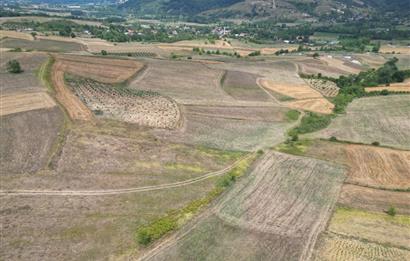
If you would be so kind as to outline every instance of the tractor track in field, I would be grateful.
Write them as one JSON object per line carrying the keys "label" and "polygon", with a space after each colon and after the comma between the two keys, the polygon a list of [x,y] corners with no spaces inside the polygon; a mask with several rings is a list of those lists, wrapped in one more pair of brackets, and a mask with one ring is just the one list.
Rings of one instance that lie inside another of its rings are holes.
{"label": "tractor track in field", "polygon": [[253,153],[251,153],[241,158],[230,165],[220,170],[208,173],[199,177],[194,178],[182,181],[165,184],[150,186],[136,187],[132,188],[114,189],[92,190],[0,190],[0,196],[94,196],[115,195],[133,193],[154,191],[158,190],[175,188],[184,186],[196,183],[211,178],[222,175],[236,167],[240,162],[251,157],[252,157]]}

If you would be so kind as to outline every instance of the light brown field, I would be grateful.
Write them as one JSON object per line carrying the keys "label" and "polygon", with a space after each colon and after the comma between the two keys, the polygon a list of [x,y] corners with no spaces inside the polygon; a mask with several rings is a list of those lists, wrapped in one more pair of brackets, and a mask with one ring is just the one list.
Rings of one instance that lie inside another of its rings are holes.
{"label": "light brown field", "polygon": [[362,66],[354,64],[347,60],[343,60],[343,58],[335,57],[329,58],[331,57],[324,56],[319,58],[321,59],[320,60],[324,62],[327,66],[335,68],[337,68],[346,72],[349,74],[355,74],[359,73],[362,69]]}
{"label": "light brown field", "polygon": [[48,94],[44,92],[35,92],[33,93],[21,93],[1,95],[0,98],[1,102],[0,103],[0,116],[37,109],[54,107],[56,105],[52,98]]}
{"label": "light brown field", "polygon": [[396,209],[398,214],[403,214],[410,215],[410,192],[382,190],[355,185],[349,184],[344,184],[341,192],[339,196],[338,203],[346,207],[351,207],[375,212],[379,212],[383,213],[389,209],[393,205]]}
{"label": "light brown field", "polygon": [[323,98],[315,98],[311,99],[306,99],[287,102],[282,103],[288,107],[297,109],[306,110],[319,113],[326,114],[331,114],[333,110],[334,106],[334,104],[330,103],[327,99]]}
{"label": "light brown field", "polygon": [[265,88],[284,95],[297,99],[296,101],[283,102],[283,104],[291,108],[301,109],[326,114],[331,114],[334,107],[334,105],[324,98],[321,93],[309,87],[306,83],[302,81],[298,84],[298,83],[293,84],[289,83],[290,84],[277,83],[267,79],[259,79],[258,84]]}
{"label": "light brown field", "polygon": [[202,219],[182,230],[175,240],[167,242],[146,256],[142,260],[294,260],[304,260],[309,259],[318,234],[325,229],[326,223],[330,215],[343,179],[343,170],[327,163],[312,159],[291,156],[284,154],[272,152],[267,152],[257,164],[251,173],[241,179]]}
{"label": "light brown field", "polygon": [[406,54],[410,54],[410,47],[402,46],[386,45],[382,45],[380,48],[379,52],[382,53],[395,53]]}
{"label": "light brown field", "polygon": [[403,249],[370,242],[364,242],[361,240],[335,234],[331,233],[326,233],[323,237],[317,250],[318,253],[315,259],[317,261],[334,261],[359,260],[363,261],[386,260],[406,261],[410,259],[410,251]]}
{"label": "light brown field", "polygon": [[347,182],[364,186],[369,186],[378,188],[403,189],[410,188],[410,151],[396,150],[372,146],[358,145],[338,143],[334,143],[323,141],[317,141],[307,149],[306,154],[312,156],[344,164],[349,167]]}
{"label": "light brown field", "polygon": [[85,56],[61,55],[55,57],[60,63],[64,72],[88,78],[94,79],[94,80],[106,83],[118,83],[124,81],[128,79],[134,75],[143,68],[143,64],[134,60],[127,60],[98,58]]}
{"label": "light brown field", "polygon": [[30,40],[34,40],[33,36],[30,34],[21,32],[13,31],[4,30],[0,30],[0,39],[6,37],[14,38],[19,39]]}
{"label": "light brown field", "polygon": [[379,91],[386,90],[395,92],[410,92],[410,80],[407,80],[401,83],[393,83],[388,86],[370,87],[365,88],[365,91],[368,92]]}

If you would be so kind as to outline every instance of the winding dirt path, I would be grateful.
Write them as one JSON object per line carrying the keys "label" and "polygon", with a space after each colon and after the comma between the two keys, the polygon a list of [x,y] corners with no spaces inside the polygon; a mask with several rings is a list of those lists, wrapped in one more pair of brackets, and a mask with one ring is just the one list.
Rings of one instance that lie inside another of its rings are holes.
{"label": "winding dirt path", "polygon": [[171,183],[152,186],[147,186],[130,188],[118,189],[92,190],[0,190],[0,196],[93,196],[114,195],[131,193],[144,192],[173,188],[180,187],[196,183],[211,178],[222,175],[231,170],[238,165],[241,161],[249,158],[253,156],[253,152],[236,161],[230,165],[222,169],[217,171],[211,172],[202,176],[190,179],[183,181]]}

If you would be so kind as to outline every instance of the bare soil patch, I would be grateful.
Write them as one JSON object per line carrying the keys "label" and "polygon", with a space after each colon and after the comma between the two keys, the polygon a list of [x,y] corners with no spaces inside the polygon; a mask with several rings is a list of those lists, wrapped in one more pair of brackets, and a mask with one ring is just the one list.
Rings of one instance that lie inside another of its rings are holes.
{"label": "bare soil patch", "polygon": [[1,178],[4,184],[6,175],[10,175],[14,176],[15,173],[33,173],[44,167],[48,160],[49,156],[49,151],[57,138],[60,129],[63,123],[63,116],[57,107],[52,108],[33,110],[19,113],[2,116],[0,118],[1,123],[0,130],[0,142],[2,145],[0,151],[0,158]]}
{"label": "bare soil patch", "polygon": [[410,54],[410,47],[402,46],[397,46],[388,44],[386,45],[382,45],[380,48],[379,52],[382,53],[391,53]]}
{"label": "bare soil patch", "polygon": [[7,37],[12,38],[18,39],[31,40],[29,41],[34,40],[33,36],[30,34],[21,32],[13,31],[4,30],[0,30],[0,39]]}
{"label": "bare soil patch", "polygon": [[254,74],[244,72],[236,71],[227,71],[224,77],[222,87],[224,91],[234,98],[238,100],[255,101],[271,101],[270,97],[258,86],[257,81],[258,76]]}
{"label": "bare soil patch", "polygon": [[315,98],[311,99],[306,99],[287,102],[283,103],[286,107],[310,111],[324,114],[331,114],[333,110],[334,106],[334,105],[324,98]]}
{"label": "bare soil patch", "polygon": [[7,38],[0,41],[1,46],[8,48],[20,48],[24,50],[32,50],[48,52],[72,52],[85,50],[84,46],[76,42],[49,40],[42,39],[34,40],[19,39],[11,38]]}
{"label": "bare soil patch", "polygon": [[389,209],[393,205],[396,209],[398,214],[403,214],[410,215],[410,192],[406,192],[390,191],[371,188],[349,184],[344,184],[339,198],[338,203],[344,206],[349,207],[358,208],[370,211],[379,212],[383,213]]}

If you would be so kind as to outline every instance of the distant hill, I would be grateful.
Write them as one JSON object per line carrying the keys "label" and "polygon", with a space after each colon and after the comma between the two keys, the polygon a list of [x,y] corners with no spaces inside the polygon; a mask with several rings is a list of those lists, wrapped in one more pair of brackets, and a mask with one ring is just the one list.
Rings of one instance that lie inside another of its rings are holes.
{"label": "distant hill", "polygon": [[121,8],[131,10],[138,14],[155,15],[198,16],[216,18],[255,18],[274,17],[294,19],[299,19],[316,18],[334,13],[353,15],[363,15],[387,12],[410,13],[410,0],[129,0],[119,6]]}

